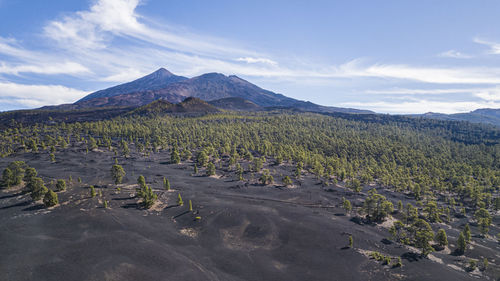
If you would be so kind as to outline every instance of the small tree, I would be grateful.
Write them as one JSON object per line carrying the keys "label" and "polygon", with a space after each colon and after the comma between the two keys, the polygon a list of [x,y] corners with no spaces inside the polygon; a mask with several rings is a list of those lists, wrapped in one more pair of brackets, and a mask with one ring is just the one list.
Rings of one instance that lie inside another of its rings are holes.
{"label": "small tree", "polygon": [[342,207],[345,211],[347,215],[348,214],[351,212],[352,208],[351,202],[348,200],[344,198],[343,199]]}
{"label": "small tree", "polygon": [[211,176],[215,175],[216,171],[216,170],[215,166],[213,162],[209,162],[207,166],[206,173],[207,176]]}
{"label": "small tree", "polygon": [[62,191],[66,189],[66,181],[63,179],[58,179],[56,185],[56,190],[58,191]]}
{"label": "small tree", "polygon": [[238,180],[241,181],[243,181],[243,175],[244,171],[240,164],[238,162],[236,165],[236,172],[238,176]]}
{"label": "small tree", "polygon": [[169,180],[164,177],[163,178],[163,184],[164,188],[168,191],[170,190],[170,184]]}
{"label": "small tree", "polygon": [[183,203],[184,205],[180,192],[178,195],[178,204],[179,206],[183,206]]}
{"label": "small tree", "polygon": [[198,168],[196,163],[194,166],[194,171],[193,172],[195,175],[198,174]]}
{"label": "small tree", "polygon": [[56,162],[55,158],[55,154],[54,153],[50,153],[49,155],[50,161],[54,163],[55,162]]}
{"label": "small tree", "polygon": [[487,234],[489,230],[489,226],[491,225],[492,220],[490,215],[488,211],[484,208],[480,208],[480,209],[476,211],[474,216],[478,223],[481,234],[485,235]]}
{"label": "small tree", "polygon": [[271,184],[274,182],[274,178],[273,177],[268,169],[264,169],[262,174],[260,178],[260,182],[264,185]]}
{"label": "small tree", "polygon": [[469,224],[467,223],[465,226],[463,233],[465,238],[466,243],[469,243],[471,240],[471,232]]}
{"label": "small tree", "polygon": [[287,186],[289,186],[293,184],[292,180],[289,176],[285,176],[282,180],[284,185]]}
{"label": "small tree", "polygon": [[19,185],[24,177],[26,164],[25,163],[24,161],[14,161],[10,163],[7,168],[10,169],[13,175],[12,174],[12,179],[11,186],[14,186]]}
{"label": "small tree", "polygon": [[430,225],[425,220],[421,219],[417,219],[413,226],[412,226],[415,234],[414,241],[414,243],[416,247],[421,249],[422,251],[422,256],[426,256],[434,249],[430,246],[429,242],[433,240],[434,236],[434,234]]}
{"label": "small tree", "polygon": [[349,248],[353,248],[353,239],[352,235],[349,235],[348,241],[349,243]]}
{"label": "small tree", "polygon": [[465,251],[467,246],[467,244],[465,236],[463,232],[461,232],[458,238],[457,243],[457,247],[458,252],[462,254],[466,252]]}
{"label": "small tree", "polygon": [[30,183],[28,188],[31,192],[31,196],[33,201],[37,201],[43,198],[43,197],[48,190],[45,186],[43,181],[41,178],[37,177],[35,177]]}
{"label": "small tree", "polygon": [[179,164],[181,159],[180,158],[179,154],[177,150],[178,149],[174,149],[171,154],[171,163],[174,164]]}
{"label": "small tree", "polygon": [[373,189],[369,191],[369,195],[365,200],[363,209],[367,215],[368,219],[375,221],[383,221],[393,210],[393,205],[390,201],[386,200],[385,196],[378,194],[376,190]]}
{"label": "small tree", "polygon": [[189,211],[191,211],[192,213],[193,209],[192,202],[193,201],[189,200]]}
{"label": "small tree", "polygon": [[93,185],[91,185],[90,188],[90,194],[92,198],[96,196],[97,195],[95,189]]}
{"label": "small tree", "polygon": [[439,229],[435,237],[435,241],[437,242],[439,246],[444,247],[446,247],[448,244],[447,236],[445,230],[443,229]]}
{"label": "small tree", "polygon": [[201,150],[197,155],[196,161],[199,167],[205,167],[208,163],[208,161],[209,159],[204,150]]}
{"label": "small tree", "polygon": [[10,168],[6,168],[3,170],[2,177],[2,185],[6,187],[7,188],[9,188],[14,185],[15,180],[14,179],[14,175],[11,169]]}
{"label": "small tree", "polygon": [[140,175],[137,180],[137,184],[139,185],[139,188],[141,188],[145,186],[146,186],[146,182],[144,176],[142,175]]}
{"label": "small tree", "polygon": [[31,180],[37,176],[37,172],[35,168],[29,167],[27,167],[25,171],[24,180],[27,183],[31,181]]}
{"label": "small tree", "polygon": [[58,196],[54,191],[50,190],[48,190],[45,194],[43,200],[43,202],[46,207],[50,207],[54,206],[58,204]]}
{"label": "small tree", "polygon": [[112,177],[114,181],[115,184],[119,184],[122,182],[123,178],[126,174],[122,166],[117,164],[114,164],[112,167],[111,171]]}

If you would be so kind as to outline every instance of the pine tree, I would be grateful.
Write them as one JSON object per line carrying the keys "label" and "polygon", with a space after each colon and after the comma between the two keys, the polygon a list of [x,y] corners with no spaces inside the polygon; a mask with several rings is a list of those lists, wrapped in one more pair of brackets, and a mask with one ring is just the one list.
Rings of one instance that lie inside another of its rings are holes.
{"label": "pine tree", "polygon": [[48,190],[45,194],[43,198],[43,202],[46,207],[50,207],[54,206],[58,204],[58,196],[54,191],[50,190]]}
{"label": "pine tree", "polygon": [[192,213],[193,209],[192,202],[193,201],[189,200],[189,211],[191,211]]}
{"label": "pine tree", "polygon": [[344,198],[343,197],[343,201],[342,206],[346,213],[347,214],[349,214],[351,212],[352,208],[351,202],[348,200]]}
{"label": "pine tree", "polygon": [[462,254],[465,253],[466,248],[467,244],[465,236],[463,232],[461,232],[458,238],[457,243],[457,247],[458,252]]}
{"label": "pine tree", "polygon": [[437,242],[439,246],[444,247],[446,247],[448,244],[447,236],[445,230],[443,229],[439,229],[435,237],[435,241]]}
{"label": "pine tree", "polygon": [[126,174],[122,166],[117,164],[114,164],[112,167],[111,171],[112,177],[114,181],[115,184],[119,184],[122,182],[123,178]]}
{"label": "pine tree", "polygon": [[206,173],[207,176],[212,176],[216,174],[216,170],[215,166],[213,162],[209,162],[207,166]]}
{"label": "pine tree", "polygon": [[163,183],[164,187],[168,192],[170,189],[170,184],[169,180],[164,177],[163,178]]}
{"label": "pine tree", "polygon": [[171,154],[171,163],[174,164],[179,164],[181,159],[180,158],[179,154],[177,150],[178,149],[174,149]]}
{"label": "pine tree", "polygon": [[90,194],[92,198],[96,196],[97,195],[95,189],[93,185],[91,185],[90,188]]}
{"label": "pine tree", "polygon": [[178,195],[178,204],[179,206],[183,206],[183,203],[184,205],[180,192]]}
{"label": "pine tree", "polygon": [[293,184],[293,183],[290,177],[289,176],[285,176],[282,180],[284,185],[287,186],[289,186]]}
{"label": "pine tree", "polygon": [[59,191],[64,191],[66,188],[66,181],[63,179],[58,179],[56,185],[56,190]]}
{"label": "pine tree", "polygon": [[3,170],[2,177],[2,185],[6,187],[7,188],[9,188],[14,185],[15,180],[14,179],[14,175],[11,169],[10,168],[6,168]]}
{"label": "pine tree", "polygon": [[43,197],[48,191],[48,189],[46,188],[42,179],[38,177],[35,177],[30,183],[28,188],[31,190],[31,196],[33,201],[37,201],[43,198]]}
{"label": "pine tree", "polygon": [[469,224],[467,223],[465,226],[465,227],[463,231],[466,243],[469,243],[471,240],[471,232]]}
{"label": "pine tree", "polygon": [[353,239],[352,235],[349,235],[348,242],[349,240],[349,247],[352,248],[353,248]]}

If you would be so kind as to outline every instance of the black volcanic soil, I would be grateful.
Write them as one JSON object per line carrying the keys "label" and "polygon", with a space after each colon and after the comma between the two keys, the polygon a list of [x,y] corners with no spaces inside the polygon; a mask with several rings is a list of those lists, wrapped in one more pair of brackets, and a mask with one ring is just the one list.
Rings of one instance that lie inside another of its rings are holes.
{"label": "black volcanic soil", "polygon": [[[66,192],[58,192],[60,204],[52,209],[46,209],[30,201],[30,197],[15,190],[0,192],[0,280],[440,280],[491,280],[498,272],[499,244],[493,240],[477,239],[469,256],[479,259],[482,255],[490,258],[490,268],[484,273],[477,271],[468,274],[461,268],[468,259],[443,252],[434,253],[430,258],[420,258],[409,249],[384,239],[390,237],[387,229],[380,225],[369,225],[353,222],[339,207],[343,195],[357,205],[363,196],[346,190],[339,186],[322,187],[315,179],[305,175],[300,185],[296,182],[295,188],[249,184],[233,180],[233,175],[218,170],[219,178],[197,175],[192,175],[192,162],[175,165],[168,164],[169,154],[153,154],[149,157],[134,156],[119,160],[127,174],[119,192],[111,182],[109,170],[113,162],[113,152],[91,152],[87,155],[73,147],[56,154],[57,163],[49,163],[48,153],[17,155],[16,160],[22,160],[35,167],[48,186],[51,179],[74,177]],[[135,181],[141,173],[159,196],[159,202],[150,210],[139,209],[134,195]],[[367,251],[378,251],[386,255],[403,258],[403,268],[390,268],[366,256]],[[286,165],[269,167],[277,174],[290,174],[292,168]],[[163,175],[170,180],[173,189],[168,192],[162,188]],[[103,197],[90,198],[89,185],[96,185],[96,189]],[[458,231],[447,230],[450,243],[455,244]],[[409,201],[405,197],[386,192],[388,199]],[[354,250],[346,247],[349,233],[354,236]],[[4,168],[13,158],[0,159],[0,168]],[[185,203],[184,207],[176,205],[179,192]],[[193,212],[188,211],[188,199],[193,201]],[[108,209],[103,208],[103,200],[109,201]],[[461,221],[457,218],[454,224],[460,227]],[[82,177],[82,183],[77,182],[77,177]]]}

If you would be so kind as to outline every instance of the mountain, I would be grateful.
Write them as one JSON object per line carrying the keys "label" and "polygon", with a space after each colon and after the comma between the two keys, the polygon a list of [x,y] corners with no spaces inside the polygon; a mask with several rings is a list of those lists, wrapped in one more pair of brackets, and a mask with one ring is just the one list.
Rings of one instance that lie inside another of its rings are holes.
{"label": "mountain", "polygon": [[113,106],[140,106],[148,104],[156,100],[163,99],[175,104],[182,101],[187,97],[195,97],[207,101],[212,101],[227,98],[240,98],[251,102],[261,107],[291,108],[306,111],[329,112],[364,113],[374,113],[370,111],[353,109],[322,106],[309,102],[297,100],[292,98],[263,89],[247,81],[234,75],[228,76],[218,73],[209,73],[188,79],[184,77],[177,76],[162,68],[149,75],[131,82],[96,92],[89,95],[76,102],[74,106],[78,108]]}
{"label": "mountain", "polygon": [[140,107],[133,110],[129,115],[137,114],[140,115],[157,114],[172,113],[197,113],[218,112],[219,110],[215,107],[200,99],[192,97],[188,97],[183,101],[179,103],[174,104],[169,102],[165,100],[156,100],[149,104]]}
{"label": "mountain", "polygon": [[173,74],[169,71],[164,68],[161,68],[156,71],[148,75],[128,83],[123,84],[102,90],[92,93],[79,100],[77,103],[93,99],[100,98],[107,98],[123,94],[141,91],[151,90],[155,90],[163,88],[172,83],[180,82],[189,79],[182,76],[178,76]]}
{"label": "mountain", "polygon": [[486,108],[484,109],[479,109],[466,113],[449,114],[433,113],[432,112],[421,115],[422,117],[427,118],[443,120],[468,121],[474,123],[484,123],[494,125],[500,127],[500,109],[492,109]]}
{"label": "mountain", "polygon": [[230,97],[228,98],[224,98],[216,100],[209,101],[208,103],[218,108],[226,110],[243,111],[255,111],[260,110],[263,108],[252,102],[239,97]]}

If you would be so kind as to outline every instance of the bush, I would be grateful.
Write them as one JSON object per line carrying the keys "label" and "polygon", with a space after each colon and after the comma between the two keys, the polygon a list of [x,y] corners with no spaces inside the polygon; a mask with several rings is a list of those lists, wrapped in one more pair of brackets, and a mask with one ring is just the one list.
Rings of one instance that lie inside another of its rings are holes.
{"label": "bush", "polygon": [[58,204],[58,196],[54,191],[50,190],[48,190],[45,194],[43,200],[43,202],[46,207],[50,207],[54,206]]}

